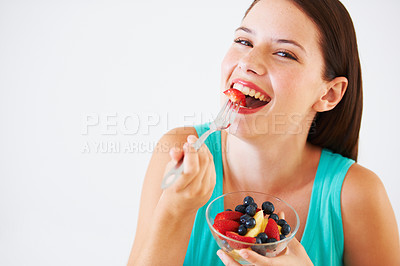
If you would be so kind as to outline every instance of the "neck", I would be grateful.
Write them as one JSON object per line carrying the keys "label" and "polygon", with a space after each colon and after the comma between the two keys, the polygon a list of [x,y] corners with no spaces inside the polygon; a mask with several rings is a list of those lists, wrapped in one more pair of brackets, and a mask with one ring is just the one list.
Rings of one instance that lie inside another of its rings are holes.
{"label": "neck", "polygon": [[224,174],[233,190],[254,190],[255,187],[260,190],[278,193],[278,192],[288,188],[288,186],[299,187],[313,179],[316,169],[316,165],[315,160],[319,153],[319,149],[311,145],[306,142],[307,136],[301,135],[292,135],[261,137],[249,140],[247,139],[241,139],[235,136],[226,134],[226,145]]}

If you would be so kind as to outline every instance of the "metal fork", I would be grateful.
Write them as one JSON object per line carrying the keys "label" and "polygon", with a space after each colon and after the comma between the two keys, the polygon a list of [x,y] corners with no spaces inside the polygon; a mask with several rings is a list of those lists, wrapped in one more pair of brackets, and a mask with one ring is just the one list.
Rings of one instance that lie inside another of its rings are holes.
{"label": "metal fork", "polygon": [[[228,128],[235,119],[239,109],[240,105],[232,102],[228,99],[223,106],[214,121],[209,124],[210,129],[200,136],[200,138],[192,145],[197,151],[202,145],[210,134],[214,133],[215,131],[219,131]],[[164,177],[161,186],[162,189],[166,189],[176,181],[183,171],[183,157]]]}

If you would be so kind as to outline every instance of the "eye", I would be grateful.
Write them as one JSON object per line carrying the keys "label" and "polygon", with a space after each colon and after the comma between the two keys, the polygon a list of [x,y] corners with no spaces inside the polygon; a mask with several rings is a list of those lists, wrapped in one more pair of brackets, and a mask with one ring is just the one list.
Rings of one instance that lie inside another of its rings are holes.
{"label": "eye", "polygon": [[279,51],[276,53],[274,53],[281,57],[287,58],[293,60],[298,61],[297,57],[290,53],[291,52],[283,51]]}
{"label": "eye", "polygon": [[239,44],[251,47],[253,47],[252,43],[246,40],[239,38],[238,38],[234,40],[234,42]]}

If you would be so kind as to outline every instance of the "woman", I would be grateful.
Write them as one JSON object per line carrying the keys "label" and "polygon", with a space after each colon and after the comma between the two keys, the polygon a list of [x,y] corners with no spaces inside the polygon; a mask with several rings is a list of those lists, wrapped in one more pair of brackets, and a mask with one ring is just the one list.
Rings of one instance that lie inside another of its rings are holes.
{"label": "woman", "polygon": [[[223,193],[244,190],[260,191],[280,197],[291,204],[299,213],[301,227],[283,255],[273,258],[263,257],[249,250],[242,250],[241,255],[254,265],[399,265],[399,235],[393,211],[382,183],[374,173],[354,162],[357,158],[358,142],[362,105],[362,88],[360,64],[353,24],[345,8],[336,0],[256,0],[250,7],[235,34],[234,41],[222,64],[221,92],[233,87],[243,86],[258,91],[266,100],[262,104],[248,97],[249,109],[243,109],[228,132],[217,132],[196,152],[189,144],[195,142],[198,136],[207,129],[207,125],[172,130],[160,140],[159,145],[172,147],[169,155],[158,149],[153,155],[144,181],[138,225],[129,265],[215,265],[220,264],[237,265],[228,255],[221,251],[216,254],[218,248],[205,223],[204,212],[206,203]],[[184,156],[184,173],[173,186],[162,192],[160,186],[164,171]]]}

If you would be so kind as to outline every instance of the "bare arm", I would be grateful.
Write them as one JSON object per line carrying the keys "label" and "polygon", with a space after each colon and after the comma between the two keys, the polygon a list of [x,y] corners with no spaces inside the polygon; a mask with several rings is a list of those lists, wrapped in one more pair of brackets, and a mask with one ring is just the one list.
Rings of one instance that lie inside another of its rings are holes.
{"label": "bare arm", "polygon": [[400,265],[399,233],[393,210],[384,187],[379,178],[372,172],[355,163],[350,169],[343,184],[342,193],[342,211],[344,235],[344,259],[345,265]]}
{"label": "bare arm", "polygon": [[139,212],[139,216],[135,239],[129,259],[128,265],[182,265],[185,255],[197,209],[206,203],[211,196],[215,183],[215,171],[211,154],[205,144],[197,153],[191,146],[184,150],[184,167],[185,171],[175,184],[164,191],[159,188],[168,163],[173,164],[171,157],[177,160],[183,155],[182,150],[169,151],[173,147],[182,147],[187,140],[188,135],[197,135],[194,128],[182,128],[173,130],[164,136],[160,141],[150,161],[143,185]]}

